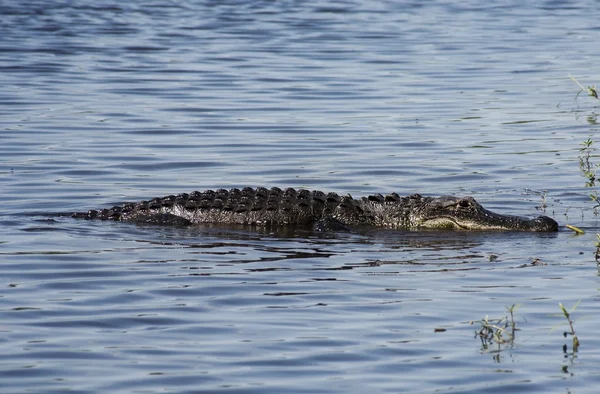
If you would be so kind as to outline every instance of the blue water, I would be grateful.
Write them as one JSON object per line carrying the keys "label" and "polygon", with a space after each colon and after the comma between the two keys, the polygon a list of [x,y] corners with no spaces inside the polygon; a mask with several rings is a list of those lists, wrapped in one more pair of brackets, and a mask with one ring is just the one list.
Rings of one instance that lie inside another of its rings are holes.
{"label": "blue water", "polygon": [[[0,391],[8,393],[166,393],[376,393],[591,392],[597,387],[600,353],[597,335],[600,281],[594,255],[600,224],[579,166],[581,142],[598,135],[598,101],[580,92],[569,73],[585,86],[597,84],[600,34],[596,1],[523,3],[509,0],[486,4],[478,2],[224,1],[78,2],[49,0],[0,3],[0,290]],[[473,195],[489,209],[508,214],[553,216],[562,226],[558,234],[374,231],[319,236],[299,230],[271,233],[215,226],[187,229],[82,221],[55,215],[196,190],[248,186],[304,187],[360,196],[373,193]],[[512,304],[520,305],[516,312],[517,335],[512,343],[486,346],[474,336],[482,318],[502,318]],[[580,302],[573,316],[581,347],[575,353],[558,302],[570,307]],[[567,222],[585,229],[580,237],[563,227]],[[592,169],[600,159],[592,150]]]}

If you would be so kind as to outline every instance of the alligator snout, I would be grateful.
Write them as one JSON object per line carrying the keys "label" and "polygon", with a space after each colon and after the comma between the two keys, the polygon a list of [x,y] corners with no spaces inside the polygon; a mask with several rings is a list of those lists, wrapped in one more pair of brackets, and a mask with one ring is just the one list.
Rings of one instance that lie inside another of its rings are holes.
{"label": "alligator snout", "polygon": [[529,221],[528,225],[529,227],[528,231],[547,232],[554,232],[558,231],[558,223],[553,219],[547,216],[540,216]]}

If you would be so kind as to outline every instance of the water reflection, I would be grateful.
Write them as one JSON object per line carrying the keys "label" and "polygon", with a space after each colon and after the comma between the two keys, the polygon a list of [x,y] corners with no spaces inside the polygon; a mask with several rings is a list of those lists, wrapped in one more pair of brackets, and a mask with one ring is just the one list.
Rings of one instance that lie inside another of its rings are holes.
{"label": "water reflection", "polygon": [[[228,274],[249,274],[255,272],[278,271],[325,271],[358,270],[362,273],[376,272],[380,275],[402,275],[414,272],[437,271],[456,271],[490,269],[490,264],[498,264],[518,258],[519,253],[514,244],[520,244],[521,254],[526,254],[527,246],[550,242],[558,236],[553,233],[471,232],[455,231],[423,231],[365,230],[354,233],[335,233],[319,234],[307,230],[287,229],[264,231],[257,229],[247,229],[242,226],[207,226],[187,228],[167,228],[155,226],[136,226],[129,224],[120,224],[119,230],[127,229],[130,237],[138,244],[143,244],[163,250],[177,250],[185,255],[183,268],[192,271],[189,275],[221,275],[225,266]],[[518,267],[541,264],[541,260],[535,261],[535,257],[528,263],[519,262]]]}

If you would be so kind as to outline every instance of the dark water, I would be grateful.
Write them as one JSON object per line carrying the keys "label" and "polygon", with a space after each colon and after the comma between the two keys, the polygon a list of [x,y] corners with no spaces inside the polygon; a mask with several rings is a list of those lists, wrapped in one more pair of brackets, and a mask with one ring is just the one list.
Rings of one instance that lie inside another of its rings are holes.
{"label": "dark water", "polygon": [[[597,337],[600,280],[594,254],[599,224],[579,164],[581,142],[597,136],[598,101],[581,94],[570,73],[586,86],[598,83],[598,1],[560,2],[429,2],[225,1],[77,2],[49,1],[0,2],[0,332],[0,392],[230,393],[418,393],[593,392],[598,382],[600,343]],[[471,195],[494,211],[524,215],[544,213],[588,231],[580,237],[565,229],[556,234],[373,231],[322,236],[304,232],[268,233],[215,227],[184,229],[79,221],[53,214],[200,189],[259,185],[319,189],[358,196],[376,192]],[[481,318],[502,318],[513,303],[521,306],[516,310],[517,336],[511,344],[485,346],[473,336]],[[574,352],[558,302],[570,307],[580,301],[573,315],[581,346]]]}

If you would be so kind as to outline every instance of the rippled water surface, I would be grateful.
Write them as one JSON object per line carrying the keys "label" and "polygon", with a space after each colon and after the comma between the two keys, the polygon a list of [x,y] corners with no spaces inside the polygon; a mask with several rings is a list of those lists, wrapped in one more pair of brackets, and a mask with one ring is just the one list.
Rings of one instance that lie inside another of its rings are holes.
{"label": "rippled water surface", "polygon": [[[598,269],[593,255],[599,224],[580,167],[581,143],[597,134],[598,101],[581,93],[569,73],[586,86],[598,83],[600,26],[597,1],[496,2],[296,1],[151,1],[147,2],[27,1],[0,3],[0,327],[0,391],[8,393],[166,393],[367,393],[593,392],[600,367]],[[376,193],[473,195],[489,209],[502,213],[553,216],[562,226],[557,234],[361,230],[350,233],[317,235],[297,228],[273,233],[227,227],[174,228],[76,220],[56,213],[106,207],[119,203],[196,190],[246,186],[304,187],[360,196]],[[474,336],[482,320],[505,317],[514,303],[517,333],[511,342],[487,344]],[[582,345],[574,352],[558,302],[570,308],[579,301],[574,327]],[[563,227],[567,222],[587,231],[580,237]],[[591,169],[599,161],[591,150]]]}

